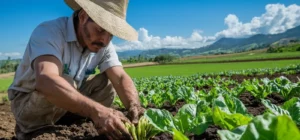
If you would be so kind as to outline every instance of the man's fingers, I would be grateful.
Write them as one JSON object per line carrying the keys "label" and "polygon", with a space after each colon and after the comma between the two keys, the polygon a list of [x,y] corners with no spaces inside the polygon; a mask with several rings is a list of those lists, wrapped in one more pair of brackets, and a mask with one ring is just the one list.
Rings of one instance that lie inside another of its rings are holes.
{"label": "man's fingers", "polygon": [[125,123],[125,122],[130,123],[130,120],[126,117],[124,116],[126,115],[121,115],[123,116],[119,116],[121,121]]}
{"label": "man's fingers", "polygon": [[140,117],[145,114],[143,113],[147,110],[142,107],[140,107],[139,110],[139,117]]}
{"label": "man's fingers", "polygon": [[117,124],[116,122],[116,128],[122,133],[122,137],[126,139],[132,139],[131,135],[129,133],[122,122],[118,122]]}
{"label": "man's fingers", "polygon": [[130,122],[130,120],[121,112],[116,110],[115,109],[114,114],[120,118],[122,122],[126,123],[125,122],[131,123]]}
{"label": "man's fingers", "polygon": [[108,139],[110,140],[114,140],[114,138],[108,134],[105,134]]}
{"label": "man's fingers", "polygon": [[119,136],[119,135],[114,132],[110,132],[112,133],[108,133],[105,135],[109,138],[112,138],[112,140],[117,140],[122,138],[122,135]]}
{"label": "man's fingers", "polygon": [[133,109],[132,109],[130,113],[131,113],[131,120],[133,124],[137,124],[139,119],[139,113],[137,108]]}
{"label": "man's fingers", "polygon": [[98,126],[95,127],[99,135],[104,134],[107,132],[106,128],[102,127],[96,127]]}

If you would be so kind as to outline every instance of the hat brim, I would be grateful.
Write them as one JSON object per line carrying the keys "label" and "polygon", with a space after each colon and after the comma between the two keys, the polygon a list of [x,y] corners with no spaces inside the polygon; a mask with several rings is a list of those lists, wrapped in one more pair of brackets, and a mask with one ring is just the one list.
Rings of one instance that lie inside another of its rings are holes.
{"label": "hat brim", "polygon": [[125,40],[131,41],[135,41],[138,40],[138,34],[135,29],[131,26],[123,19],[109,12],[100,6],[89,0],[65,0],[66,4],[71,8],[74,10],[78,10],[82,8],[99,26],[109,32],[113,35]]}

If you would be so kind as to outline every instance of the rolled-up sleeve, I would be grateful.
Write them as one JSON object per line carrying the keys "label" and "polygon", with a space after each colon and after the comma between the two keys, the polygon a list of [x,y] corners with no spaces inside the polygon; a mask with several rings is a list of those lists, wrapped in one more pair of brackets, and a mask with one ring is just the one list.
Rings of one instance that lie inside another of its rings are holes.
{"label": "rolled-up sleeve", "polygon": [[122,66],[122,63],[119,61],[118,56],[114,47],[112,43],[110,43],[106,48],[103,55],[102,59],[99,64],[99,66],[98,64],[101,73],[106,71],[109,68],[116,66]]}
{"label": "rolled-up sleeve", "polygon": [[30,38],[28,46],[30,59],[31,67],[33,62],[37,57],[44,55],[50,55],[54,56],[62,62],[62,55],[63,51],[61,42],[63,42],[60,40],[64,39],[57,29],[52,27],[50,27],[45,24],[41,24],[34,30]]}

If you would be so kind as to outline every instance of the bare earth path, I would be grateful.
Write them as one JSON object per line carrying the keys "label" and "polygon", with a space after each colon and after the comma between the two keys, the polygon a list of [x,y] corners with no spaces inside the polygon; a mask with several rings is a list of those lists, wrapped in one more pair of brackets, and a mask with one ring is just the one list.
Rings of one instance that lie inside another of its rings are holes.
{"label": "bare earth path", "polygon": [[8,73],[0,74],[0,79],[8,78],[13,77],[15,73],[13,72]]}

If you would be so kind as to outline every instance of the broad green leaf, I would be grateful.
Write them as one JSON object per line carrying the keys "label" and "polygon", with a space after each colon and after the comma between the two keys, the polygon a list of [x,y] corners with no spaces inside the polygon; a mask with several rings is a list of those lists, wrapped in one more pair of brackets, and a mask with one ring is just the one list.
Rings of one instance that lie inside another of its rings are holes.
{"label": "broad green leaf", "polygon": [[300,99],[295,97],[284,103],[284,105],[282,107],[288,111],[292,119],[299,125],[300,125]]}
{"label": "broad green leaf", "polygon": [[223,111],[229,114],[235,113],[239,113],[245,115],[249,113],[247,113],[247,109],[244,105],[238,98],[231,96],[228,94],[223,94],[225,95],[220,94],[214,101],[214,105],[217,106]]}
{"label": "broad green leaf", "polygon": [[287,110],[291,107],[297,102],[300,100],[299,98],[295,97],[292,98],[284,103],[282,106],[283,109]]}
{"label": "broad green leaf", "polygon": [[175,129],[173,129],[173,140],[189,140],[186,136],[179,131]]}
{"label": "broad green leaf", "polygon": [[288,96],[288,98],[296,97],[300,97],[300,86],[298,86],[293,88],[292,88]]}
{"label": "broad green leaf", "polygon": [[218,94],[220,95],[214,100],[214,106],[218,106],[218,108],[224,112],[229,113],[227,114],[231,114],[231,111],[229,109],[229,107],[228,107],[222,94]]}
{"label": "broad green leaf", "polygon": [[165,131],[172,132],[173,129],[176,128],[174,123],[173,121],[173,117],[171,113],[166,110],[154,109],[147,109],[144,115],[155,127],[161,131]]}
{"label": "broad green leaf", "polygon": [[199,135],[203,133],[207,129],[209,125],[213,124],[212,114],[212,110],[211,109],[205,101],[200,101],[197,105],[197,110],[195,119],[196,119],[194,126],[191,131],[191,133],[193,133],[197,135]]}
{"label": "broad green leaf", "polygon": [[205,105],[205,101],[201,101],[197,104],[187,104],[180,108],[178,112],[174,118],[174,123],[178,129],[180,131],[184,133],[185,134],[189,133],[193,133],[199,135],[203,133],[208,127],[212,122],[211,111],[209,107]]}
{"label": "broad green leaf", "polygon": [[282,108],[278,106],[273,104],[268,100],[261,99],[261,101],[264,105],[264,106],[270,110],[273,114],[278,115],[288,115],[288,116],[290,115],[288,111],[284,109],[282,109]]}
{"label": "broad green leaf", "polygon": [[269,113],[262,116],[259,116],[254,119],[249,124],[246,130],[243,135],[242,134],[241,140],[299,140],[300,138],[300,133],[297,127],[293,121],[287,116],[286,115],[280,116],[275,116]]}
{"label": "broad green leaf", "polygon": [[227,94],[224,95],[225,101],[226,103],[229,108],[229,109],[231,112],[232,113],[239,113],[244,115],[248,114],[247,108],[245,106],[238,98],[231,96]]}
{"label": "broad green leaf", "polygon": [[240,126],[231,131],[229,130],[218,130],[217,132],[219,135],[221,139],[222,140],[238,140],[240,139],[242,135],[245,131],[247,127],[247,125],[242,125],[244,126]]}
{"label": "broad green leaf", "polygon": [[224,129],[228,129],[231,130],[239,126],[243,125],[248,124],[249,121],[251,121],[251,118],[238,113],[234,114],[228,114],[219,109],[219,107],[215,106],[213,112],[213,118],[214,124],[218,125],[219,126]]}
{"label": "broad green leaf", "polygon": [[297,127],[293,121],[287,116],[286,115],[278,116],[268,113],[256,117],[247,125],[246,129],[245,126],[241,126],[232,131],[224,130],[219,130],[218,133],[219,134],[221,139],[224,140],[299,140],[300,138],[300,133]]}
{"label": "broad green leaf", "polygon": [[176,115],[175,117],[174,115],[174,122],[177,127],[181,132],[186,133],[188,131],[190,131],[195,123],[196,117],[197,105],[195,104],[187,104],[181,107]]}

